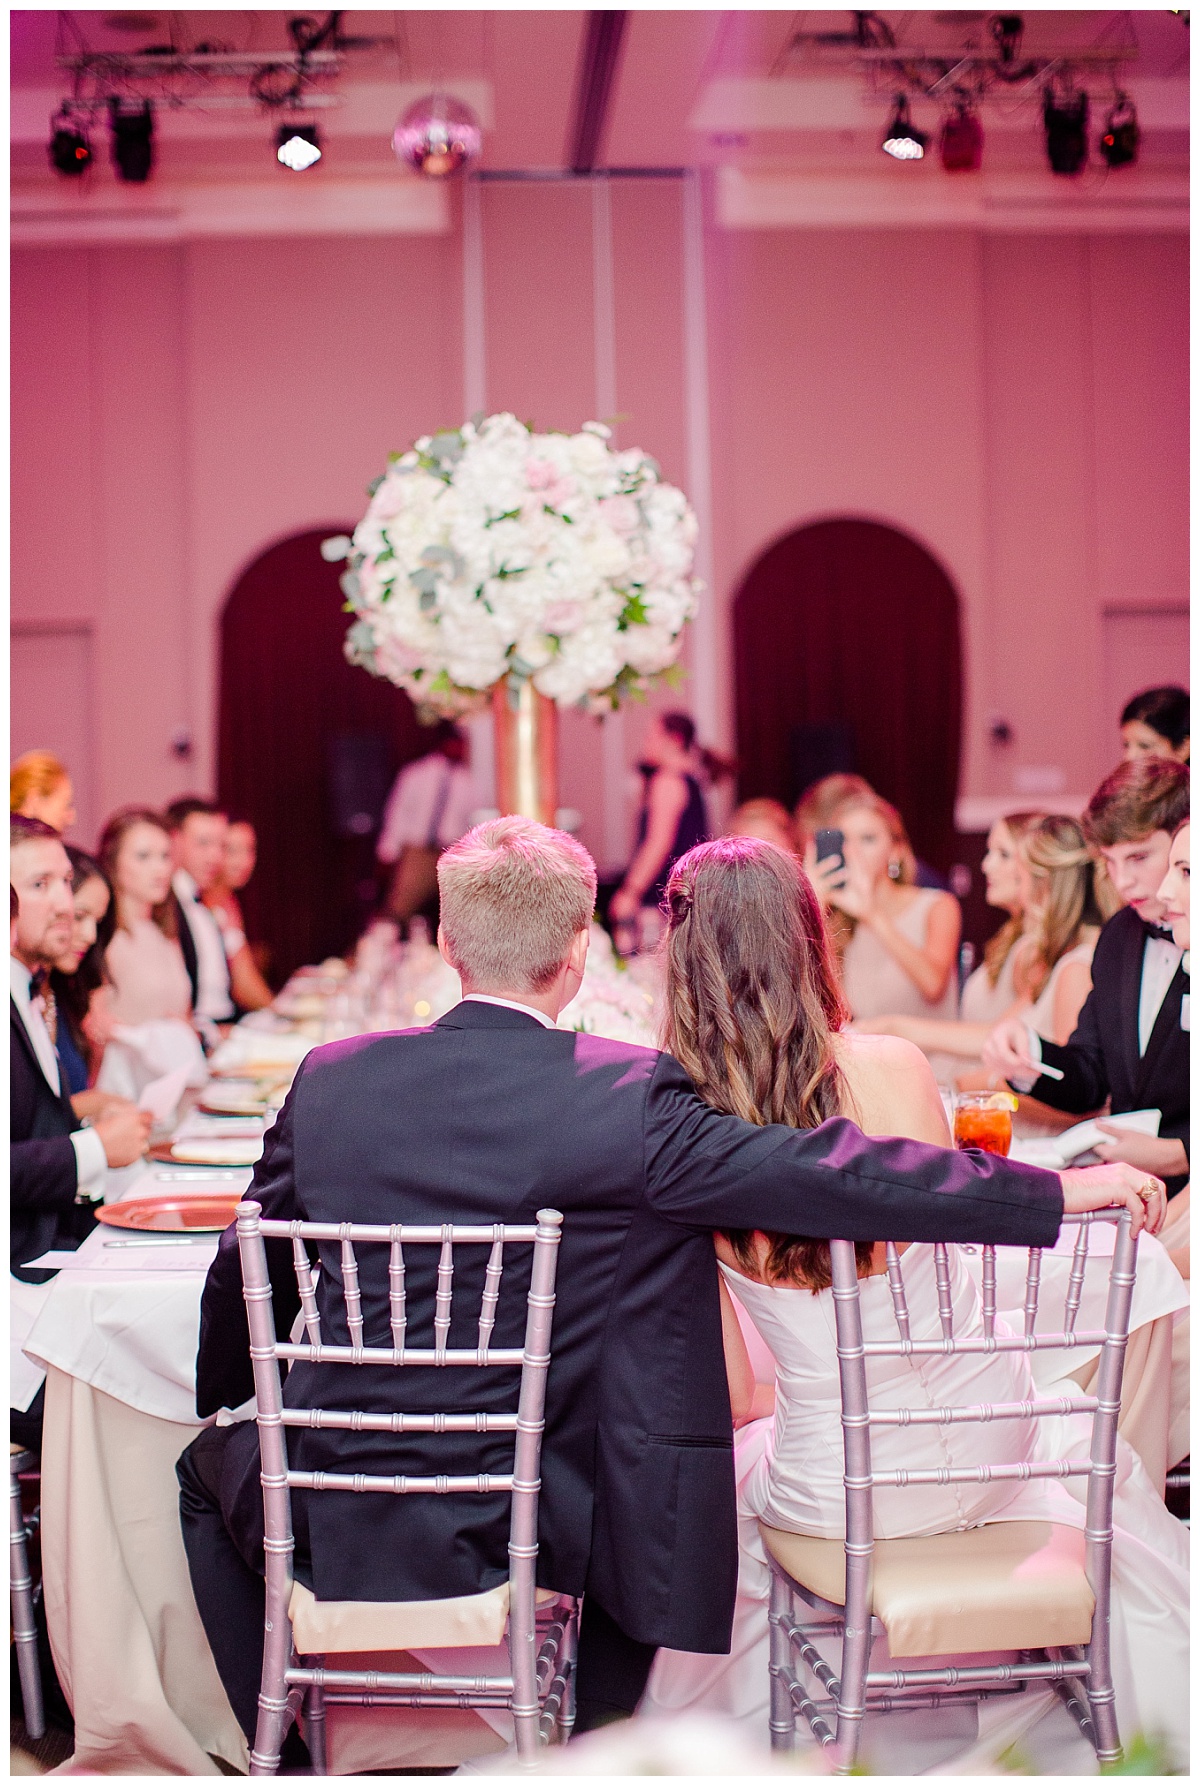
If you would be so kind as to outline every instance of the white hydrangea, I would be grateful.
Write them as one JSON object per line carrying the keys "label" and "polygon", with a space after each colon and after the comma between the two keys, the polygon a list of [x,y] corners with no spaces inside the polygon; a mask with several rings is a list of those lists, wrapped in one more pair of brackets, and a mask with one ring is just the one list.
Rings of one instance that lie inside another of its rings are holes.
{"label": "white hydrangea", "polygon": [[326,541],[324,555],[349,559],[341,584],[355,618],[345,644],[349,658],[404,687],[418,704],[440,714],[455,715],[482,705],[490,688],[504,676],[530,677],[540,691],[560,704],[604,710],[666,669],[678,658],[683,625],[695,615],[699,586],[690,575],[698,526],[683,492],[661,481],[656,463],[638,449],[612,451],[607,427],[587,422],[577,434],[535,434],[511,414],[500,414],[419,440],[389,463],[351,540]]}

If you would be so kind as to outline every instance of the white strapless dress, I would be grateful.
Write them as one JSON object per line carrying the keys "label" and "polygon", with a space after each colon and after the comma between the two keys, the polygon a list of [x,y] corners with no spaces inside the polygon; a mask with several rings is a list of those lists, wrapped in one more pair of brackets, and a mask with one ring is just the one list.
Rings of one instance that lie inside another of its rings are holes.
{"label": "white strapless dress", "polygon": [[[777,1400],[774,1421],[755,1421],[735,1438],[740,1544],[739,1588],[731,1654],[724,1658],[660,1651],[642,1706],[642,1715],[667,1715],[698,1708],[733,1715],[768,1742],[768,1574],[756,1521],[829,1538],[844,1535],[843,1462],[832,1293],[764,1286],[725,1270],[726,1281],[777,1362]],[[1120,1440],[1115,1508],[1113,1649],[1119,1722],[1126,1740],[1138,1729],[1166,1738],[1180,1768],[1188,1765],[1188,1549],[1186,1529],[1166,1511],[1134,1453]],[[967,1484],[875,1491],[876,1535],[893,1537],[953,1530],[999,1520],[1046,1520],[1083,1527],[1086,1478],[1063,1482]],[[873,1429],[873,1461],[880,1470],[974,1464],[1049,1456],[1087,1455],[1091,1422],[1087,1415],[1037,1421]],[[1012,1743],[1060,1704],[1049,1691],[1033,1689],[1016,1700],[997,1700],[973,1712],[893,1714],[900,1747],[889,1737],[887,1772],[971,1771]],[[1028,1399],[1035,1391],[1025,1355],[1001,1354],[868,1361],[873,1406],[888,1407]],[[940,1334],[932,1247],[916,1244],[901,1256],[914,1339]],[[983,1332],[977,1294],[966,1259],[949,1248],[956,1332]],[[896,1338],[887,1280],[877,1276],[861,1284],[865,1338]],[[1089,1771],[1087,1747],[1067,1736],[1062,1771]]]}

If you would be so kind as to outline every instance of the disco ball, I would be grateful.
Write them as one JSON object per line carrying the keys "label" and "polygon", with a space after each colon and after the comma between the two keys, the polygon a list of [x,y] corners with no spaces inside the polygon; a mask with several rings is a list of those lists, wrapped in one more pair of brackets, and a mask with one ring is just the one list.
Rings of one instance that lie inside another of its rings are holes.
{"label": "disco ball", "polygon": [[433,94],[418,100],[404,114],[396,126],[392,139],[394,153],[426,177],[444,178],[454,174],[479,155],[483,134],[474,115],[468,107],[452,97]]}

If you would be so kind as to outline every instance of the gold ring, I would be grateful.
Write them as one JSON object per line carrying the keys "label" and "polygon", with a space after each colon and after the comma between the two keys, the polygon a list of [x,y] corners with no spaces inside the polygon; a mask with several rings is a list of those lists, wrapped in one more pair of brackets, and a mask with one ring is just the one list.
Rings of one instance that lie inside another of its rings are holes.
{"label": "gold ring", "polygon": [[1141,1199],[1148,1202],[1155,1194],[1157,1190],[1157,1185],[1153,1180],[1148,1180],[1143,1185],[1138,1188],[1138,1194]]}

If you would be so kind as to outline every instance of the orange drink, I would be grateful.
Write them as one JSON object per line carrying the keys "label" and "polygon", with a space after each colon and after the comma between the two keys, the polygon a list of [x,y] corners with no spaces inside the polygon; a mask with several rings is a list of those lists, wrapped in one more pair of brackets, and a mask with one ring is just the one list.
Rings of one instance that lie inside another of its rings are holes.
{"label": "orange drink", "polygon": [[953,1134],[956,1147],[960,1149],[973,1148],[1005,1156],[1009,1153],[1012,1137],[1012,1112],[1016,1106],[1016,1099],[1008,1092],[991,1093],[960,1093],[956,1095]]}

